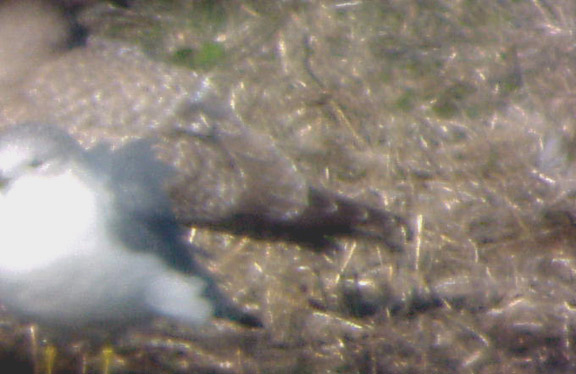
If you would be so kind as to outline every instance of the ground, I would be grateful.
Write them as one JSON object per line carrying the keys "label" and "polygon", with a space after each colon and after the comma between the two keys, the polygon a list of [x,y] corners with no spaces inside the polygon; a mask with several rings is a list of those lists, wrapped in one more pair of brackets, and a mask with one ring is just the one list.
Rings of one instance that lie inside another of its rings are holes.
{"label": "ground", "polygon": [[[82,16],[95,34],[140,46],[151,58],[170,62],[210,76],[248,126],[270,135],[313,185],[401,215],[410,221],[415,235],[400,252],[391,251],[382,243],[364,238],[337,238],[338,250],[325,252],[283,241],[266,241],[195,228],[190,239],[210,254],[203,260],[229,294],[241,305],[263,317],[264,329],[249,329],[223,321],[198,329],[189,330],[164,324],[127,334],[116,346],[119,358],[113,368],[119,372],[304,373],[564,373],[576,369],[576,299],[574,294],[576,270],[573,166],[576,137],[574,110],[576,5],[569,1],[321,1],[134,1],[129,8],[103,3]],[[27,352],[26,333],[8,322],[2,338],[9,352]],[[64,371],[71,367],[64,349],[59,366]]]}

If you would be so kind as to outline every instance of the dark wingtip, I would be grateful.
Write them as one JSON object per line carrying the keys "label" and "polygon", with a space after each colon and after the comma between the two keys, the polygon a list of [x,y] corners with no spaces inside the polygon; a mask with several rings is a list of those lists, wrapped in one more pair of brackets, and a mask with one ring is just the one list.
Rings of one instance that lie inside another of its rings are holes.
{"label": "dark wingtip", "polygon": [[217,318],[221,318],[230,320],[251,328],[259,328],[263,327],[262,321],[256,316],[243,310],[237,305],[226,295],[224,293],[213,278],[208,273],[205,268],[199,266],[196,262],[192,261],[192,270],[194,274],[203,278],[206,284],[203,295],[212,302],[214,309],[213,315]]}
{"label": "dark wingtip", "polygon": [[262,328],[264,327],[263,323],[260,318],[256,316],[243,311],[235,307],[226,307],[224,308],[217,308],[214,314],[215,317],[220,318],[224,318],[233,321],[242,325],[246,327],[253,328]]}
{"label": "dark wingtip", "polygon": [[413,237],[413,233],[408,221],[401,216],[382,209],[372,207],[343,196],[314,188],[310,188],[310,202],[309,207],[303,214],[302,220],[310,224],[315,221],[324,226],[326,231],[334,235],[342,235],[366,237],[382,241],[393,251],[402,251],[405,243],[411,241]]}
{"label": "dark wingtip", "polygon": [[299,215],[288,220],[272,219],[263,214],[252,213],[248,214],[239,213],[225,219],[209,222],[185,221],[186,225],[197,225],[210,227],[211,229],[227,231],[237,234],[250,236],[258,239],[291,241],[319,250],[335,248],[334,238],[344,236],[363,237],[381,241],[392,251],[402,251],[406,243],[413,239],[413,233],[408,220],[401,216],[382,209],[371,207],[344,196],[310,187],[308,207]]}

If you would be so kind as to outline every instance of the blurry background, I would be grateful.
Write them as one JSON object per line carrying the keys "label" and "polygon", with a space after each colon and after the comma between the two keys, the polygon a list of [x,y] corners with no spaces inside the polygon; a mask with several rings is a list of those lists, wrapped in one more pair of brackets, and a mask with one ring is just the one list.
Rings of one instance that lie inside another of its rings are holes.
{"label": "blurry background", "polygon": [[[312,184],[410,219],[415,235],[402,252],[391,252],[383,243],[365,238],[337,239],[339,250],[324,252],[281,241],[260,240],[195,228],[190,239],[208,253],[204,261],[231,297],[263,318],[264,329],[251,329],[222,321],[192,331],[163,322],[125,334],[114,347],[119,356],[111,368],[121,373],[564,373],[576,370],[576,291],[575,168],[576,3],[569,1],[415,1],[321,1],[138,0],[121,2],[93,2],[78,15],[93,37],[137,45],[151,58],[209,76],[248,126],[271,136]],[[30,368],[28,330],[7,316],[0,326],[0,344],[6,358]],[[78,372],[82,358],[97,369],[98,356],[89,350],[70,344],[58,354],[58,372]]]}

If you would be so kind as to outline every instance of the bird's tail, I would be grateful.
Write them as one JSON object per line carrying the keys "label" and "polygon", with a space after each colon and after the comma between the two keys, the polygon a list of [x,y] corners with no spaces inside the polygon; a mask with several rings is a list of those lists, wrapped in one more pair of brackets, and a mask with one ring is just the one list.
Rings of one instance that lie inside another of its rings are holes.
{"label": "bird's tail", "polygon": [[152,310],[159,314],[191,325],[195,325],[203,323],[211,317],[214,311],[214,306],[212,302],[204,293],[206,286],[205,281],[197,277],[191,276],[173,271],[162,274],[151,280],[146,291],[145,301]]}

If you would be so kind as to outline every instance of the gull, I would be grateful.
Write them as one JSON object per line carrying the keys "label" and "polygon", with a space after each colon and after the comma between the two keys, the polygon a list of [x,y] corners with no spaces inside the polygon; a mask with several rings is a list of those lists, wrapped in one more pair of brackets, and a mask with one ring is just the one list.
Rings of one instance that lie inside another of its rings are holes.
{"label": "gull", "polygon": [[134,142],[114,151],[103,145],[87,151],[66,132],[57,127],[41,124],[21,124],[5,131],[0,136],[0,294],[4,306],[20,315],[46,324],[77,330],[87,327],[121,326],[157,315],[164,316],[191,325],[203,324],[215,313],[234,310],[221,297],[209,277],[195,264],[172,213],[169,199],[163,191],[163,181],[171,172],[170,168],[154,159],[149,142]]}
{"label": "gull", "polygon": [[0,127],[29,122],[54,123],[85,144],[108,143],[118,146],[135,139],[152,138],[158,139],[153,153],[177,171],[167,185],[177,219],[184,226],[201,226],[259,237],[288,239],[318,247],[332,244],[330,238],[335,235],[356,234],[372,236],[382,240],[392,249],[401,249],[410,235],[408,225],[402,217],[312,185],[298,168],[295,161],[267,134],[244,122],[236,113],[234,100],[226,90],[216,87],[210,76],[152,59],[135,46],[89,34],[85,43],[71,42],[75,37],[73,12],[61,6],[66,3],[80,3],[80,1],[13,0],[0,3]]}

